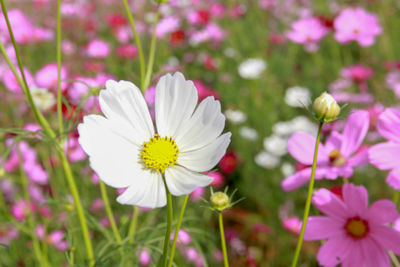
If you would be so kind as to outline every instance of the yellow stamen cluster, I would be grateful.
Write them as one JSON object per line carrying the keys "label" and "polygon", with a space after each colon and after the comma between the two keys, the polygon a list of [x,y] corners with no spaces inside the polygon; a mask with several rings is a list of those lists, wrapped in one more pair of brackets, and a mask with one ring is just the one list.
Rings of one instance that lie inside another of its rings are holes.
{"label": "yellow stamen cluster", "polygon": [[369,229],[368,227],[368,223],[365,221],[361,219],[356,217],[357,218],[353,218],[348,221],[345,227],[348,234],[353,237],[353,238],[358,239],[365,237],[367,234]]}
{"label": "yellow stamen cluster", "polygon": [[149,141],[144,143],[142,151],[140,156],[146,166],[147,167],[163,173],[167,167],[173,165],[177,164],[177,160],[179,152],[179,150],[174,140],[170,137],[161,137],[156,133]]}
{"label": "yellow stamen cluster", "polygon": [[330,162],[331,162],[333,166],[341,166],[345,164],[346,162],[346,158],[344,158],[340,151],[336,149],[332,151],[329,156]]}

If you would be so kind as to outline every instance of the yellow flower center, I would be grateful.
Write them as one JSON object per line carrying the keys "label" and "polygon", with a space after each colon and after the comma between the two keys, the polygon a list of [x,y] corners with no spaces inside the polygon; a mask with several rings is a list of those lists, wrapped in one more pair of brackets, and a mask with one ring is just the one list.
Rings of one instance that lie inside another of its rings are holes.
{"label": "yellow flower center", "polygon": [[360,219],[359,217],[356,217],[349,220],[348,221],[345,227],[346,230],[348,234],[352,237],[356,239],[359,239],[365,237],[368,232],[369,229],[368,224],[365,220]]}
{"label": "yellow flower center", "polygon": [[346,163],[346,159],[344,158],[339,150],[335,149],[329,155],[329,159],[333,166],[341,166],[345,164]]}
{"label": "yellow flower center", "polygon": [[142,151],[140,156],[143,161],[148,168],[152,168],[157,171],[164,172],[167,167],[173,165],[177,164],[177,159],[179,152],[179,150],[174,140],[170,137],[161,137],[156,133],[149,141],[144,143]]}

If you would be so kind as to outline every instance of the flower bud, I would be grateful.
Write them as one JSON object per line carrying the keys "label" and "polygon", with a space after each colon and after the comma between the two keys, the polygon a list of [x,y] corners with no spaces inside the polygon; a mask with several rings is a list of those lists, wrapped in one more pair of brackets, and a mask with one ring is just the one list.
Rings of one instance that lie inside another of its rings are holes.
{"label": "flower bud", "polygon": [[323,122],[329,122],[334,120],[340,113],[340,107],[337,103],[335,99],[329,94],[325,92],[315,99],[313,105],[317,118]]}
{"label": "flower bud", "polygon": [[213,194],[212,193],[210,200],[212,205],[216,210],[221,211],[229,207],[230,205],[230,199],[228,195],[226,193],[222,192],[217,192]]}

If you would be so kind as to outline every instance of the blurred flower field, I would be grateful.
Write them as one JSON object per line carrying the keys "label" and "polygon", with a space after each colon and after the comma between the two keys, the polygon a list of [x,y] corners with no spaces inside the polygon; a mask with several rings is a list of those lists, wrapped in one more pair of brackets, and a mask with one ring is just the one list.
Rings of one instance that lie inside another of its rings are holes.
{"label": "blurred flower field", "polygon": [[0,266],[251,266],[351,266],[370,267],[400,266],[400,220],[399,207],[400,173],[400,52],[399,48],[400,0],[331,1],[283,0],[216,1],[208,0],[130,1],[90,0],[1,0],[0,21]]}

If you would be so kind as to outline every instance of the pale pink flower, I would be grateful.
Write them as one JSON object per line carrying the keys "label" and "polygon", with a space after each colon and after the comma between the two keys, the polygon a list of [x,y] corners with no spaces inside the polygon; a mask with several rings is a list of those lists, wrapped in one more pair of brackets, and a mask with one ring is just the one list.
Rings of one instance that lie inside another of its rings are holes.
{"label": "pale pink flower", "polygon": [[388,140],[388,142],[380,143],[371,147],[369,151],[369,159],[371,163],[377,167],[382,170],[390,170],[390,171],[385,181],[392,187],[397,190],[400,190],[400,119],[400,113],[397,109],[389,108],[382,112],[379,117],[376,125],[379,133]]}
{"label": "pale pink flower", "polygon": [[315,192],[312,200],[317,209],[327,216],[315,216],[309,217],[306,227],[304,239],[309,241],[316,240],[328,240],[320,247],[317,257],[319,264],[326,267],[333,267],[340,264],[344,267],[365,267],[369,266],[390,267],[391,265],[389,256],[387,254],[386,250],[391,250],[396,254],[400,255],[400,233],[388,226],[388,224],[396,220],[399,215],[393,202],[388,200],[379,200],[375,202],[368,208],[368,193],[364,186],[356,186],[352,184],[343,184],[343,199],[326,189],[321,189]]}
{"label": "pale pink flower", "polygon": [[[45,88],[51,89],[54,91],[58,90],[57,89],[57,83],[58,79],[57,64],[55,63],[51,63],[44,66],[36,73],[35,78],[37,86]],[[61,67],[61,90],[65,90],[66,89],[68,84],[64,81],[67,79],[67,71],[66,67],[62,66]]]}
{"label": "pale pink flower", "polygon": [[304,18],[297,21],[292,24],[292,29],[286,34],[287,38],[296,43],[304,44],[311,43],[317,43],[328,33],[328,29],[316,18]]}
{"label": "pale pink flower", "polygon": [[86,52],[87,56],[95,58],[103,58],[107,57],[110,51],[110,47],[108,43],[102,40],[98,39],[93,39],[95,40],[90,41],[86,49]]}
{"label": "pale pink flower", "polygon": [[70,134],[68,138],[66,140],[64,146],[64,150],[68,158],[71,162],[76,162],[84,160],[88,157],[87,156],[78,142],[78,136],[73,134]]}
{"label": "pale pink flower", "polygon": [[290,217],[284,218],[282,220],[283,227],[288,231],[296,235],[298,235],[300,232],[302,226],[302,222],[299,217],[295,216],[294,217]]}
{"label": "pale pink flower", "polygon": [[14,203],[11,208],[11,213],[13,217],[17,220],[21,220],[25,219],[28,214],[33,212],[36,210],[36,206],[31,201],[30,205],[24,200],[19,200]]}
{"label": "pale pink flower", "polygon": [[334,20],[335,36],[336,40],[341,43],[348,43],[352,41],[356,41],[362,46],[370,46],[374,44],[376,36],[381,34],[382,28],[380,27],[378,19],[376,15],[368,12],[363,9],[359,8],[349,8],[342,10],[338,17]]}
{"label": "pale pink flower", "polygon": [[203,196],[205,192],[205,189],[203,187],[199,187],[195,189],[190,195],[190,199],[195,202],[200,200]]}
{"label": "pale pink flower", "polygon": [[[346,178],[350,178],[353,174],[353,168],[368,164],[368,153],[367,149],[360,147],[362,142],[368,131],[369,127],[369,113],[366,111],[356,111],[349,116],[347,120],[342,134],[335,131],[332,132],[325,144],[320,144],[319,147],[315,177],[316,180],[324,178],[331,179],[336,179],[340,176]],[[304,132],[297,132],[291,136],[288,142],[288,151],[293,157],[303,165],[303,168],[294,174],[284,179],[281,185],[284,191],[291,191],[296,189],[307,183],[310,179],[315,145],[316,140],[314,136]]]}
{"label": "pale pink flower", "polygon": [[166,35],[175,31],[179,29],[180,25],[180,18],[176,16],[170,16],[162,19],[158,22],[156,30],[156,35],[158,38],[162,38]]}
{"label": "pale pink flower", "polygon": [[399,70],[396,70],[389,72],[386,77],[386,87],[389,87],[387,88],[392,89],[396,96],[396,97],[400,98],[400,72]]}
{"label": "pale pink flower", "polygon": [[[18,82],[13,73],[10,69],[7,69],[4,73],[2,79],[3,82],[6,88],[10,91],[14,93],[22,93],[22,89]],[[34,80],[33,77],[29,71],[25,68],[24,67],[24,72],[28,86],[30,87],[35,86]],[[19,69],[17,69],[17,73],[21,76]],[[22,82],[22,77],[21,80]]]}
{"label": "pale pink flower", "polygon": [[141,266],[149,266],[151,262],[151,256],[147,249],[143,249],[140,253],[139,262]]}

